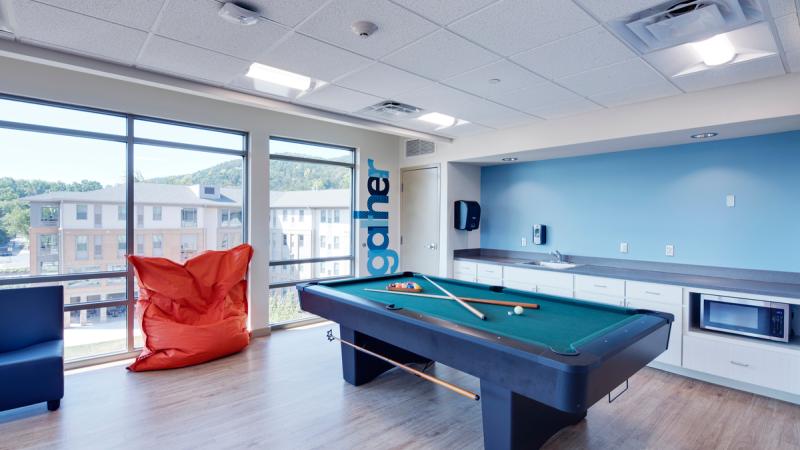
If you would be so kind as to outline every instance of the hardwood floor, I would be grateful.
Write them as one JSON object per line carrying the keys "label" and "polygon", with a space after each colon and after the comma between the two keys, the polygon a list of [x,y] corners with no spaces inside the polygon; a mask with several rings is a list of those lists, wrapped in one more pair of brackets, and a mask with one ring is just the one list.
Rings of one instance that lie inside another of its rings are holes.
{"label": "hardwood floor", "polygon": [[[65,396],[60,411],[49,414],[43,404],[0,413],[0,448],[94,449],[137,448],[193,449],[207,448],[342,449],[478,449],[482,447],[480,404],[394,369],[361,388],[352,387],[341,380],[338,346],[323,338],[328,326],[275,332],[271,337],[256,339],[244,353],[196,367],[161,372],[129,373],[121,365],[67,375]],[[604,399],[591,408],[586,420],[559,433],[545,445],[549,449],[800,449],[800,407],[646,368],[632,378],[630,390],[610,405]],[[432,373],[478,392],[478,379],[437,364]]]}

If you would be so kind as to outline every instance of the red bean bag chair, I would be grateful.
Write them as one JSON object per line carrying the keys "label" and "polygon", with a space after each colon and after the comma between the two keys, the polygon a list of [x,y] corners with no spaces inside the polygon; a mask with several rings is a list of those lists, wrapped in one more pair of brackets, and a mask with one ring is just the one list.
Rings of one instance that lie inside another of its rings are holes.
{"label": "red bean bag chair", "polygon": [[183,367],[198,364],[238,352],[247,346],[250,338],[247,328],[247,318],[248,306],[246,292],[247,286],[245,277],[253,250],[248,244],[244,244],[226,251],[207,251],[181,264],[162,258],[129,256],[128,259],[135,269],[139,285],[139,300],[136,306],[136,319],[140,321],[144,340],[144,349],[135,362],[127,368],[133,372]]}

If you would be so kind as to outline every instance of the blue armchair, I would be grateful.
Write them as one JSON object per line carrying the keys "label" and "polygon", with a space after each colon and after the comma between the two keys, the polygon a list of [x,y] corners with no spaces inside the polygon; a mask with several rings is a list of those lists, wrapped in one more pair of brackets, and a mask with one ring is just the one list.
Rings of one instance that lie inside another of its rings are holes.
{"label": "blue armchair", "polygon": [[50,411],[58,410],[64,391],[63,325],[63,286],[58,286],[0,290],[0,411],[46,401]]}

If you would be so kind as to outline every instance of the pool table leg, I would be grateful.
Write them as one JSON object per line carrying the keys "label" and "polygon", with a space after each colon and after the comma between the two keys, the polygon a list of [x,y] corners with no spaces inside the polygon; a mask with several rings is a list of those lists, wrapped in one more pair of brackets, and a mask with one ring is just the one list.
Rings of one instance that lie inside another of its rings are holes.
{"label": "pool table leg", "polygon": [[538,449],[552,436],[564,427],[578,423],[585,417],[586,412],[575,414],[566,413],[516,393],[510,390],[487,381],[481,380],[481,395],[484,441],[484,449],[489,450],[503,450]]}
{"label": "pool table leg", "polygon": [[[348,383],[358,386],[368,382],[395,366],[374,357],[344,344],[341,345],[343,376]],[[430,359],[377,339],[349,328],[340,325],[340,337],[344,340],[365,348],[386,357],[401,363],[429,363]]]}

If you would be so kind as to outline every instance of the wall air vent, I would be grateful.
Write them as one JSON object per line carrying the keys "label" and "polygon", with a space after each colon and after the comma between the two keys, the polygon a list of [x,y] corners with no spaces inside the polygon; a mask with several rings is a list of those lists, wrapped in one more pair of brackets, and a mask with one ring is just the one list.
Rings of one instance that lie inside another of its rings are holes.
{"label": "wall air vent", "polygon": [[435,149],[435,143],[430,141],[416,139],[406,141],[405,145],[406,153],[406,157],[410,157],[434,153]]}
{"label": "wall air vent", "polygon": [[421,109],[410,105],[390,100],[387,100],[365,108],[360,112],[365,115],[391,119],[396,119],[409,118],[421,112]]}
{"label": "wall air vent", "polygon": [[627,41],[643,53],[701,40],[763,20],[763,13],[757,0],[686,0],[680,1],[672,0],[658,6],[609,23],[619,36]]}

